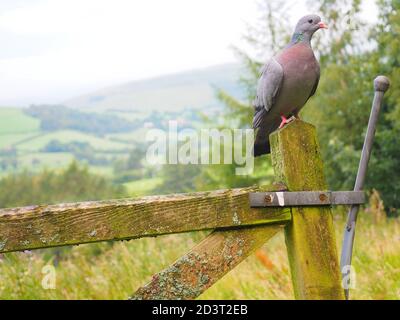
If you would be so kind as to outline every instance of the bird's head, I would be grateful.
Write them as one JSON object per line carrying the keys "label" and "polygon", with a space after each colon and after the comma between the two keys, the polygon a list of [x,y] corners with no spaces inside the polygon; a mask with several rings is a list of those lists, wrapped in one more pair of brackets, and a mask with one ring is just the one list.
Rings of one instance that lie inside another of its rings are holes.
{"label": "bird's head", "polygon": [[299,20],[296,26],[295,30],[295,34],[304,36],[305,38],[310,39],[315,32],[320,29],[328,29],[327,25],[323,22],[322,22],[320,17],[319,16],[314,14],[310,14],[303,17]]}

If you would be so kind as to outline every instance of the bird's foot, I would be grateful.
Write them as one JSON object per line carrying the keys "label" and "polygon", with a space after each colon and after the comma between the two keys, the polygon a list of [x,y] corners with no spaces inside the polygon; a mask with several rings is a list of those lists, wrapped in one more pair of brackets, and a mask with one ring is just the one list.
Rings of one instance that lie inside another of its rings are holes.
{"label": "bird's foot", "polygon": [[279,129],[283,128],[285,125],[295,120],[296,118],[293,116],[288,119],[284,116],[282,115],[281,117],[282,121],[279,127]]}

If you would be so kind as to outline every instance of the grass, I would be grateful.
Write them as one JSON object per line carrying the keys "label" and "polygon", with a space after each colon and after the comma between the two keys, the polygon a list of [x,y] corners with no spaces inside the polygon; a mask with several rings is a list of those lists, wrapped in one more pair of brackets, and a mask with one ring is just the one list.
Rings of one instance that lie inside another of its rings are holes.
{"label": "grass", "polygon": [[70,153],[53,153],[37,152],[32,153],[22,154],[18,156],[19,166],[19,171],[26,169],[30,171],[38,172],[44,168],[50,169],[54,169],[68,166],[73,160],[74,156]]}
{"label": "grass", "polygon": [[14,133],[0,134],[0,149],[4,149],[12,147],[14,147],[20,143],[27,141],[37,136],[41,133],[37,132],[28,132],[26,133]]}
{"label": "grass", "polygon": [[160,184],[161,184],[162,180],[161,178],[150,178],[148,179],[143,179],[126,183],[124,183],[124,184],[130,196],[142,196],[148,194],[156,187]]}
{"label": "grass", "polygon": [[129,149],[129,145],[119,142],[115,142],[105,138],[101,138],[88,134],[82,133],[77,131],[69,130],[59,130],[61,131],[52,132],[42,135],[36,138],[26,142],[18,145],[18,149],[21,150],[38,151],[43,148],[52,140],[58,140],[63,143],[66,143],[74,141],[81,142],[86,142],[92,145],[96,150],[103,151],[118,151],[125,150]]}
{"label": "grass", "polygon": [[[22,109],[0,107],[0,150],[5,151],[14,148],[18,151],[15,157],[19,165],[15,170],[11,165],[4,169],[0,169],[0,177],[25,170],[36,172],[45,169],[56,169],[67,166],[74,158],[73,153],[56,153],[42,152],[42,149],[52,140],[58,140],[64,143],[73,142],[85,142],[90,144],[96,151],[96,156],[109,159],[113,159],[122,155],[126,155],[133,146],[128,140],[113,140],[107,137],[98,137],[94,135],[72,130],[61,130],[53,132],[40,131],[40,120],[36,119],[25,114]],[[112,177],[113,171],[112,166],[97,166],[91,165],[90,170],[108,177]],[[10,155],[0,156],[0,162],[12,158],[11,152]]]}
{"label": "grass", "polygon": [[[0,299],[124,299],[149,280],[152,274],[163,269],[188,250],[197,242],[207,235],[203,232],[192,234],[174,235],[123,242],[93,244],[61,249],[59,264],[55,267],[56,273],[56,290],[44,290],[40,284],[43,278],[42,269],[46,264],[52,264],[55,257],[55,249],[49,249],[38,252],[4,254],[0,262]],[[355,248],[354,266],[357,273],[356,289],[351,291],[351,299],[400,299],[400,219],[393,219],[374,224],[368,216],[361,214],[359,220]],[[283,235],[279,234],[261,249],[261,254],[267,257],[268,263],[254,255],[247,259],[203,294],[199,299],[293,299],[292,287]],[[337,214],[336,225],[338,245],[340,243],[344,222],[341,216]]]}
{"label": "grass", "polygon": [[133,131],[124,133],[118,133],[108,134],[106,137],[111,140],[114,141],[125,143],[140,142],[144,142],[145,140],[146,135],[149,129],[145,128],[140,128]]}
{"label": "grass", "polygon": [[46,153],[35,152],[31,153],[26,153],[18,155],[18,166],[16,169],[12,168],[8,168],[7,170],[0,170],[0,178],[8,175],[22,172],[26,170],[26,171],[35,173],[43,171],[45,169],[55,169],[55,170],[66,167],[74,160],[74,156],[70,153]]}
{"label": "grass", "polygon": [[114,174],[114,170],[112,166],[98,166],[90,165],[89,167],[89,171],[95,174],[101,175],[108,178],[113,178]]}
{"label": "grass", "polygon": [[4,134],[21,133],[27,133],[36,132],[40,130],[40,122],[39,120],[29,116],[24,113],[23,110],[16,108],[0,108],[0,136]]}

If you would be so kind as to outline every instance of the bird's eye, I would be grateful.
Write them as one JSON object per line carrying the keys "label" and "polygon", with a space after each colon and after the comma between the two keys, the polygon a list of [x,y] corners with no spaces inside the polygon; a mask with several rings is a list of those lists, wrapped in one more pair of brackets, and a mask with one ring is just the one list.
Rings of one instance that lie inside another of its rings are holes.
{"label": "bird's eye", "polygon": [[313,24],[313,20],[311,19],[307,21],[311,24],[312,22]]}

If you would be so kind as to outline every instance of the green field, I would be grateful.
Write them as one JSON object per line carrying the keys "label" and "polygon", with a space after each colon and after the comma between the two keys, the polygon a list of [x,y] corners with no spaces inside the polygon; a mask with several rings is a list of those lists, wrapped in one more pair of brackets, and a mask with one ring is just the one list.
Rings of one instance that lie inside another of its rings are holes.
{"label": "green field", "polygon": [[0,108],[0,149],[5,149],[14,147],[22,142],[27,141],[31,138],[36,137],[41,134],[40,127],[40,121],[36,119],[25,114],[22,109],[12,108]]}
{"label": "green field", "polygon": [[113,168],[110,166],[90,166],[89,169],[90,172],[96,174],[100,175],[105,177],[112,178],[114,174]]}
{"label": "green field", "polygon": [[74,141],[83,142],[89,143],[94,149],[101,151],[119,151],[128,149],[129,145],[118,142],[115,142],[105,138],[100,138],[93,135],[71,130],[59,130],[61,131],[52,132],[44,134],[36,138],[26,142],[18,145],[18,149],[23,150],[35,151],[39,150],[43,148],[52,140],[57,140],[63,143],[66,143]]}
{"label": "green field", "polygon": [[38,132],[40,129],[40,122],[39,120],[29,116],[24,113],[23,110],[16,108],[0,108],[0,135],[7,134],[25,133]]}
{"label": "green field", "polygon": [[21,133],[12,133],[0,134],[0,149],[4,149],[8,148],[15,147],[20,143],[22,143],[39,136],[41,133],[38,131],[31,131],[33,132]]}
{"label": "green field", "polygon": [[124,185],[127,189],[129,195],[134,196],[142,196],[148,194],[149,194],[149,192],[160,184],[161,184],[162,180],[161,178],[150,178],[148,179],[144,179],[136,181],[129,182],[124,184]]}
{"label": "green field", "polygon": [[[95,150],[104,151],[118,151],[127,150],[131,147],[128,143],[124,143],[110,140],[113,136],[103,138],[94,135],[72,130],[62,130],[51,132],[45,132],[40,130],[40,121],[24,113],[22,109],[12,108],[0,108],[0,149],[4,148],[15,147],[19,150],[26,151],[36,152],[43,148],[52,140],[57,140],[63,143],[67,143],[73,141],[89,143]],[[126,139],[119,139],[122,140],[130,141],[133,136],[137,134],[136,132],[120,134]],[[119,113],[117,114],[125,115],[129,113]]]}
{"label": "green field", "polygon": [[116,133],[107,135],[106,138],[113,141],[125,143],[143,142],[145,141],[146,133],[150,130],[145,128],[141,128],[134,131],[123,133]]}
{"label": "green field", "polygon": [[[75,159],[73,153],[63,152],[42,152],[43,148],[52,140],[57,140],[62,143],[79,142],[88,143],[95,151],[94,156],[111,160],[121,157],[126,157],[133,144],[129,143],[129,139],[112,139],[112,137],[103,137],[72,130],[63,130],[48,132],[40,130],[40,121],[24,113],[22,109],[12,108],[0,108],[0,151],[5,152],[0,157],[0,164],[5,158],[8,162],[11,156],[18,163],[18,167],[10,166],[0,168],[0,175],[3,176],[10,173],[20,172],[25,170],[36,172],[45,169],[56,169],[65,167]],[[98,165],[100,166],[89,166],[92,172],[107,176],[112,178],[113,173],[113,169],[112,165],[106,166]]]}
{"label": "green field", "polygon": [[52,153],[39,152],[33,153],[23,154],[19,156],[19,161],[22,168],[31,171],[39,171],[44,168],[49,169],[54,169],[67,166],[72,162],[74,158],[72,154],[68,153]]}

